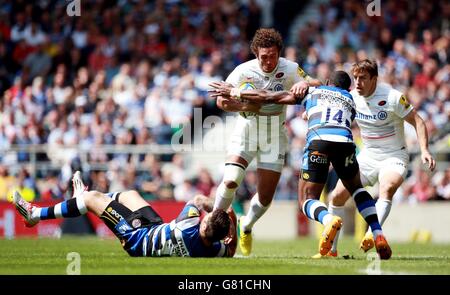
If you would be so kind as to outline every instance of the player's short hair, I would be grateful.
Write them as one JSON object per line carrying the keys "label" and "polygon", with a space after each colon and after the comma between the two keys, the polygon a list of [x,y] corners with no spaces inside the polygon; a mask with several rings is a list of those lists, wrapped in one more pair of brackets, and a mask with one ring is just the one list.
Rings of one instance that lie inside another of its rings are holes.
{"label": "player's short hair", "polygon": [[351,83],[351,79],[349,75],[344,71],[335,71],[331,74],[330,79],[330,83],[335,86],[348,91],[350,90]]}
{"label": "player's short hair", "polygon": [[378,76],[378,66],[376,60],[364,59],[353,64],[352,69],[352,74],[354,74],[363,72],[367,72],[370,76],[370,78],[375,77],[373,76]]}
{"label": "player's short hair", "polygon": [[208,221],[208,228],[206,232],[206,237],[211,241],[218,241],[224,239],[227,235],[229,231],[230,225],[230,219],[228,214],[224,210],[220,209],[215,209],[212,213],[211,217]]}
{"label": "player's short hair", "polygon": [[250,48],[253,53],[253,54],[257,55],[258,53],[258,49],[261,48],[268,48],[274,46],[275,45],[278,49],[280,53],[283,47],[283,40],[281,34],[276,30],[272,28],[261,28],[256,31],[256,32],[251,42]]}

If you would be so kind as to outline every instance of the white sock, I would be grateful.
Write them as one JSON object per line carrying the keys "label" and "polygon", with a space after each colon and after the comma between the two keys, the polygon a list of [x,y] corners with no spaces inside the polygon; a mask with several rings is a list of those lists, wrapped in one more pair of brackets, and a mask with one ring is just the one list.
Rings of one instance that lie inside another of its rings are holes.
{"label": "white sock", "polygon": [[222,182],[221,182],[216,191],[215,201],[214,204],[214,208],[212,209],[220,209],[227,210],[230,206],[234,198],[235,194],[235,192],[237,188],[231,189],[226,187],[226,185]]}
{"label": "white sock", "polygon": [[266,206],[264,206],[260,203],[258,193],[256,193],[252,198],[250,204],[249,210],[244,218],[242,223],[241,225],[242,229],[246,232],[250,232],[252,229],[256,221],[263,216],[270,206],[270,204]]}
{"label": "white sock", "polygon": [[[391,209],[392,203],[392,201],[385,199],[381,199],[379,198],[375,204],[376,210],[380,225],[383,225],[389,214]],[[369,226],[368,233],[371,232],[370,228]]]}
{"label": "white sock", "polygon": [[[328,210],[330,214],[341,217],[343,220],[343,217],[345,213],[345,207],[343,206],[335,206],[330,203],[328,207]],[[338,231],[335,237],[332,247],[331,252],[337,252],[337,247],[340,233],[342,232],[342,228],[340,231]]]}
{"label": "white sock", "polygon": [[392,203],[392,201],[385,199],[378,199],[375,205],[380,225],[383,225],[389,214],[391,209]]}
{"label": "white sock", "polygon": [[40,220],[41,208],[37,207],[32,207],[31,219],[34,221],[36,221]]}
{"label": "white sock", "polygon": [[326,214],[323,218],[323,225],[325,226],[333,219],[333,215],[331,214]]}

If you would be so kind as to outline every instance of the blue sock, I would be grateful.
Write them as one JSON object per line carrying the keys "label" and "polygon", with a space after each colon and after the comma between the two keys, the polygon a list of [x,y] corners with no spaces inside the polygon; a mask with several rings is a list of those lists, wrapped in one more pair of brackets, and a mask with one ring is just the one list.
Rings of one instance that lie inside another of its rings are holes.
{"label": "blue sock", "polygon": [[43,220],[60,218],[77,217],[88,212],[83,198],[79,197],[80,198],[73,198],[59,203],[54,206],[39,208],[36,207],[32,214],[32,217],[39,220]]}
{"label": "blue sock", "polygon": [[369,225],[374,236],[375,239],[377,235],[382,234],[382,229],[380,224],[378,218],[375,205],[375,200],[371,196],[364,188],[360,188],[355,191],[352,196],[353,197],[359,212],[368,224]]}

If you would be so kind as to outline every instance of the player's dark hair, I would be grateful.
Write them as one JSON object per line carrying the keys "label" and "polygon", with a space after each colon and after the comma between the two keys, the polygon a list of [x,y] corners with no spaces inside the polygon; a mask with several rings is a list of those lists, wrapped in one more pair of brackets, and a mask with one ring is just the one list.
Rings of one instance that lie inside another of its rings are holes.
{"label": "player's dark hair", "polygon": [[251,43],[250,47],[253,54],[258,55],[258,49],[261,48],[268,48],[274,46],[278,48],[279,53],[280,53],[283,47],[283,40],[281,35],[279,32],[272,28],[261,28],[256,31],[256,32],[251,42]]}
{"label": "player's dark hair", "polygon": [[366,72],[370,75],[370,79],[371,78],[375,76],[378,76],[378,66],[376,60],[364,59],[353,64],[352,69],[352,73],[355,74],[359,73]]}
{"label": "player's dark hair", "polygon": [[224,239],[227,235],[229,231],[230,225],[230,220],[229,216],[224,210],[220,209],[215,209],[212,213],[212,214],[208,222],[208,228],[206,236],[211,241],[218,241]]}
{"label": "player's dark hair", "polygon": [[330,79],[330,83],[335,86],[348,91],[350,90],[351,83],[351,79],[349,75],[344,71],[336,71],[332,73]]}

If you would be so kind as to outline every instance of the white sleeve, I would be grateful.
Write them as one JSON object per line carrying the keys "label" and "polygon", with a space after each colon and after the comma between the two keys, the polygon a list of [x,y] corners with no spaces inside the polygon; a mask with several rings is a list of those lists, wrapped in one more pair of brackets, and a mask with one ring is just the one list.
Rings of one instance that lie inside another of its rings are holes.
{"label": "white sleeve", "polygon": [[401,92],[394,89],[391,89],[389,95],[389,101],[393,108],[394,113],[401,118],[403,118],[407,116],[413,109],[413,107],[409,102],[405,95],[401,93]]}
{"label": "white sleeve", "polygon": [[231,84],[235,87],[238,87],[241,83],[240,84],[242,73],[242,71],[240,66],[238,66],[230,73],[226,80],[226,82]]}

